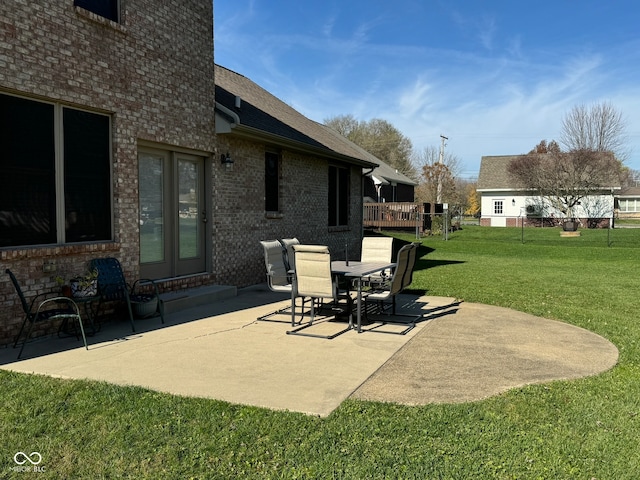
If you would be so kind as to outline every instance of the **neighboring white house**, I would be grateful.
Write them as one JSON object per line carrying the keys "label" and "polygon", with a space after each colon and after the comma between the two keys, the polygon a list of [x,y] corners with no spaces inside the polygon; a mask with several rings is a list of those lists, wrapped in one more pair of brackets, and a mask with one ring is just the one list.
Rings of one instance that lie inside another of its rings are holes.
{"label": "neighboring white house", "polygon": [[616,209],[617,217],[621,219],[640,218],[640,187],[630,187],[622,190],[616,196]]}
{"label": "neighboring white house", "polygon": [[[541,197],[532,194],[530,190],[519,184],[508,172],[509,163],[520,155],[508,156],[482,156],[477,187],[477,192],[481,194],[481,225],[503,227],[507,226],[540,225],[544,221],[551,224],[563,218],[562,213],[544,205]],[[614,214],[614,194],[620,190],[620,184],[609,186],[583,199],[573,210],[573,217],[577,218],[585,226],[589,223],[596,225],[608,225]]]}

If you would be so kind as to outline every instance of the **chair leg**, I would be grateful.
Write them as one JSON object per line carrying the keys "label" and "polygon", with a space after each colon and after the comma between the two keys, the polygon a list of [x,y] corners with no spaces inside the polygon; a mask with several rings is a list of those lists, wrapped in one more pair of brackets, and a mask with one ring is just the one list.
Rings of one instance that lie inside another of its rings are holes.
{"label": "chair leg", "polygon": [[[387,333],[399,335],[405,335],[415,327],[422,317],[421,315],[400,314],[396,313],[396,295],[393,295],[391,301],[391,313],[385,313],[385,302],[381,300],[377,301],[377,311],[375,314],[385,318],[369,318],[368,315],[370,313],[368,308],[365,308],[365,318],[379,324],[379,325],[368,329],[367,332]],[[382,331],[378,329],[386,324],[393,325],[399,325],[407,327],[400,332]],[[394,320],[393,317],[400,317],[411,318],[408,321]],[[386,308],[389,308],[388,303]]]}
{"label": "chair leg", "polygon": [[[306,301],[307,301],[305,297],[295,297],[292,301],[292,305],[263,316],[257,319],[259,321],[269,321],[278,322],[278,320],[266,320],[267,317],[277,314],[284,314],[289,309],[291,313],[291,326],[294,327],[298,324],[301,324],[304,317],[304,310]],[[295,318],[296,312],[296,302],[297,298],[301,298],[301,303],[300,312],[301,318],[299,322],[296,322]],[[313,299],[308,300],[313,302]]]}
{"label": "chair leg", "polygon": [[309,313],[310,317],[308,322],[303,325],[302,321],[304,317],[304,308],[303,306],[300,326],[292,330],[286,331],[287,335],[296,335],[328,339],[332,339],[352,329],[353,321],[351,304],[349,304],[349,320],[347,326],[343,329],[337,332],[327,335],[303,332],[306,329],[313,326],[316,318],[316,306],[319,310],[319,315],[322,315],[322,309],[324,305],[322,299],[318,299],[310,298],[311,308]]}
{"label": "chair leg", "polygon": [[79,324],[82,337],[84,344],[86,350],[88,350],[88,347],[82,319],[79,313],[79,311],[76,317]]}
{"label": "chair leg", "polygon": [[20,359],[23,352],[25,346],[31,334],[33,327],[35,323],[35,319],[31,321],[25,338],[19,351],[17,359]]}
{"label": "chair leg", "polygon": [[165,323],[164,314],[164,304],[162,300],[158,295],[158,307],[161,319],[161,323],[163,324]]}
{"label": "chair leg", "polygon": [[[290,304],[284,307],[261,316],[256,319],[257,321],[261,321],[279,323],[290,323],[294,326],[302,321],[296,323],[295,318],[295,312]],[[287,315],[289,313],[292,319],[290,322],[286,320],[270,319],[270,317],[279,315],[282,316]],[[302,299],[302,304],[301,308],[303,309],[307,300],[303,297],[295,297]],[[304,314],[304,310],[301,310],[303,316]]]}
{"label": "chair leg", "polygon": [[291,326],[294,327],[295,325],[295,309],[296,311],[295,297],[292,297],[291,304]]}
{"label": "chair leg", "polygon": [[136,331],[133,317],[133,313],[131,303],[129,297],[125,295],[126,296],[126,300],[129,316],[130,322],[132,327],[132,331],[135,332]]}
{"label": "chair leg", "polygon": [[24,331],[25,326],[28,320],[29,320],[28,315],[24,320],[21,326],[21,328],[17,336],[16,337],[13,348],[17,348],[16,347],[21,336]]}

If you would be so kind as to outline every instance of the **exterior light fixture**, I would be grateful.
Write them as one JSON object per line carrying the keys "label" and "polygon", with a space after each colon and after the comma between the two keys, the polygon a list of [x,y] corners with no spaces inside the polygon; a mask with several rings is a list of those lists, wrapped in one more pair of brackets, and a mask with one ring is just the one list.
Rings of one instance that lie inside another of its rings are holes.
{"label": "exterior light fixture", "polygon": [[512,200],[512,206],[515,206],[516,205],[516,201],[514,197]]}
{"label": "exterior light fixture", "polygon": [[221,164],[226,165],[227,167],[231,166],[234,162],[229,153],[227,151],[226,155],[224,154],[221,155]]}

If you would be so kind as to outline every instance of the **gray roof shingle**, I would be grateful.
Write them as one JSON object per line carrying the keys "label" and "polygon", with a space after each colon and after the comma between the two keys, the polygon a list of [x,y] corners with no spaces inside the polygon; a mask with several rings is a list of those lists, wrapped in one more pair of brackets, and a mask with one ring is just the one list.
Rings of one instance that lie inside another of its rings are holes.
{"label": "gray roof shingle", "polygon": [[[507,155],[505,156],[483,156],[481,159],[480,170],[477,185],[477,191],[498,190],[522,190],[527,187],[509,174],[508,167],[511,161],[524,155]],[[611,188],[620,188],[620,183],[614,174],[610,177]]]}
{"label": "gray roof shingle", "polygon": [[477,185],[477,190],[500,190],[507,189],[507,190],[524,188],[524,185],[516,185],[515,180],[508,174],[508,166],[511,161],[522,155],[508,155],[506,156],[483,156],[481,159],[480,170]]}
{"label": "gray roof shingle", "polygon": [[[246,77],[219,65],[215,65],[215,101],[239,117],[240,124],[234,128],[238,132],[242,131],[259,133],[271,137],[274,142],[281,140],[290,145],[311,150],[320,155],[337,158],[371,168],[378,166],[380,161],[345,138],[321,124],[309,119]],[[236,108],[236,97],[240,97],[240,106]]]}

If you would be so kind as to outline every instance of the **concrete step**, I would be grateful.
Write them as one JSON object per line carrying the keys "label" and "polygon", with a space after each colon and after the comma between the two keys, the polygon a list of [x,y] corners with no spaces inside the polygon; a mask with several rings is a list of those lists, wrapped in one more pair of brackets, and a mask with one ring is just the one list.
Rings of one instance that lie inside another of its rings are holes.
{"label": "concrete step", "polygon": [[211,303],[233,297],[237,296],[237,287],[225,285],[214,285],[210,286],[206,286],[174,292],[169,292],[161,294],[160,296],[164,304],[165,315],[191,308]]}

